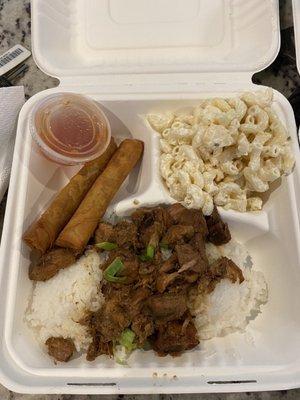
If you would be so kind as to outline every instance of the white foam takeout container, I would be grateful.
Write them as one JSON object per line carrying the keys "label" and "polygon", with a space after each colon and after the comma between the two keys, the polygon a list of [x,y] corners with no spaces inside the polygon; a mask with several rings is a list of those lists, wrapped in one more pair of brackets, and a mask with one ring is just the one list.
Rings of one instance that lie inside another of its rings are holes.
{"label": "white foam takeout container", "polygon": [[[55,194],[75,172],[76,167],[60,167],[47,160],[37,152],[30,136],[28,122],[30,111],[38,100],[58,91],[72,91],[86,94],[99,101],[106,111],[112,125],[113,134],[119,137],[131,136],[145,141],[145,152],[142,163],[125,183],[111,205],[121,214],[134,207],[133,200],[137,199],[141,205],[171,201],[160,179],[158,170],[159,138],[144,121],[143,116],[149,112],[177,109],[183,106],[196,104],[201,97],[230,96],[259,88],[250,81],[254,72],[263,69],[274,60],[280,45],[277,0],[228,1],[213,0],[34,0],[32,4],[33,32],[33,51],[36,62],[43,71],[60,79],[59,87],[36,94],[24,106],[20,114],[1,249],[0,314],[1,343],[0,352],[0,381],[11,390],[30,393],[76,393],[80,394],[139,393],[229,392],[284,389],[300,386],[300,306],[298,292],[300,285],[300,241],[297,205],[299,198],[299,163],[293,171],[272,194],[261,212],[241,214],[233,211],[221,212],[229,224],[233,237],[245,244],[252,255],[257,268],[263,271],[269,286],[269,299],[262,312],[249,326],[245,333],[238,333],[201,343],[199,347],[176,358],[159,358],[151,352],[135,352],[130,359],[130,367],[121,367],[103,356],[91,363],[86,362],[84,355],[66,364],[55,364],[38,345],[23,319],[32,285],[28,278],[29,251],[21,239],[22,233],[47,205]],[[274,91],[274,106],[290,132],[296,157],[299,161],[299,151],[292,108],[284,96]]]}

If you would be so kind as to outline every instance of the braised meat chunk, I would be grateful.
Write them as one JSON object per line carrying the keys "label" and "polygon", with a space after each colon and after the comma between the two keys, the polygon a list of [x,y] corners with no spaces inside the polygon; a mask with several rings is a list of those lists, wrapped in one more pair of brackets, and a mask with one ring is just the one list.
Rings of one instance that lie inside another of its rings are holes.
{"label": "braised meat chunk", "polygon": [[145,309],[146,313],[151,315],[155,319],[162,319],[165,321],[175,320],[180,318],[187,310],[187,299],[185,294],[175,294],[165,293],[167,294],[155,295],[149,297],[145,303]]}
{"label": "braised meat chunk", "polygon": [[162,263],[159,269],[160,272],[168,272],[174,269],[176,266],[178,262],[177,254],[174,252],[169,258]]}
{"label": "braised meat chunk", "polygon": [[196,233],[193,237],[189,242],[190,245],[196,250],[197,250],[205,264],[209,265],[208,264],[208,259],[206,254],[205,241],[200,233]]}
{"label": "braised meat chunk", "polygon": [[168,207],[168,212],[173,222],[176,224],[191,226],[193,227],[195,232],[201,234],[204,239],[207,236],[208,232],[207,228],[206,221],[201,210],[189,209],[185,208],[184,206],[179,203],[176,203]]}
{"label": "braised meat chunk", "polygon": [[234,284],[238,280],[240,284],[244,281],[244,277],[242,272],[240,268],[231,260],[226,257],[221,257],[221,258],[214,262],[210,267],[209,274],[215,279],[222,279],[226,278],[231,280]]}
{"label": "braised meat chunk", "polygon": [[137,236],[138,234],[136,225],[126,220],[124,220],[119,222],[115,225],[114,232],[115,241],[120,248],[133,248],[135,249],[138,245],[138,238]]}
{"label": "braised meat chunk", "polygon": [[137,338],[137,342],[141,345],[142,345],[146,342],[147,338],[151,336],[154,332],[154,323],[152,318],[142,313],[140,313],[133,319],[131,327],[132,331],[136,334]]}
{"label": "braised meat chunk", "polygon": [[195,232],[193,227],[188,225],[172,225],[167,231],[165,235],[164,235],[162,239],[162,243],[171,247],[175,246],[178,243],[182,243],[192,238]]}
{"label": "braised meat chunk", "polygon": [[149,226],[142,229],[141,228],[140,238],[141,242],[145,248],[149,245],[154,247],[155,248],[157,247],[162,236],[164,231],[163,226],[160,222],[152,222],[154,223]]}
{"label": "braised meat chunk", "polygon": [[206,257],[203,259],[200,253],[191,246],[191,244],[179,244],[175,246],[175,249],[180,267],[179,272],[188,271],[193,271],[198,273],[201,275],[206,272],[208,267],[208,263]]}
{"label": "braised meat chunk", "polygon": [[94,360],[98,356],[105,354],[111,356],[113,353],[113,342],[116,341],[125,328],[129,327],[131,320],[128,311],[128,306],[130,302],[130,285],[106,284],[103,289],[103,293],[105,297],[105,302],[101,309],[91,314],[87,320],[87,325],[93,340],[88,349],[87,356],[87,360],[90,361]]}
{"label": "braised meat chunk", "polygon": [[231,235],[228,226],[228,224],[223,222],[220,216],[216,207],[215,206],[213,212],[210,216],[206,217],[206,221],[208,229],[208,240],[212,243],[216,245],[220,245],[228,243],[231,239]]}
{"label": "braised meat chunk", "polygon": [[120,248],[132,248],[134,249],[138,247],[138,235],[137,228],[135,224],[127,220],[123,220],[114,225],[104,222],[100,222],[95,232],[95,244],[99,243],[108,242],[116,244]]}
{"label": "braised meat chunk", "polygon": [[130,319],[125,306],[123,307],[121,303],[116,299],[110,298],[104,305],[100,311],[95,313],[91,322],[96,328],[98,334],[102,341],[107,343],[116,339],[120,335],[122,331],[130,325]]}
{"label": "braised meat chunk", "polygon": [[155,249],[158,245],[162,237],[166,231],[169,226],[169,216],[165,208],[159,207],[154,207],[152,208],[142,208],[134,212],[131,217],[133,221],[137,226],[139,231],[139,238],[141,243],[143,247],[151,246]]}
{"label": "braised meat chunk", "polygon": [[70,339],[65,339],[61,337],[49,337],[45,343],[48,348],[48,354],[56,360],[56,361],[65,362],[69,361],[76,349],[74,344],[72,340]]}
{"label": "braised meat chunk", "polygon": [[199,341],[197,337],[197,331],[192,321],[185,326],[184,323],[176,321],[172,321],[159,325],[155,335],[153,339],[153,348],[160,356],[164,356],[168,354],[175,356],[177,356],[184,351],[192,349],[198,345]]}
{"label": "braised meat chunk", "polygon": [[96,335],[96,330],[94,330],[93,339],[91,344],[90,344],[88,348],[86,357],[87,361],[94,361],[98,356],[102,355],[106,355],[110,357],[113,355],[113,342],[102,342],[100,338]]}
{"label": "braised meat chunk", "polygon": [[58,249],[53,249],[41,257],[37,263],[32,263],[29,268],[29,279],[35,281],[45,281],[51,278],[57,274],[59,270],[67,267],[74,263],[76,259],[74,255],[70,250],[57,248]]}
{"label": "braised meat chunk", "polygon": [[237,282],[240,284],[244,281],[244,277],[242,272],[240,268],[231,260],[226,257],[222,257],[217,260],[210,265],[206,275],[200,281],[197,289],[198,293],[205,294],[211,293],[215,288],[218,283],[223,279],[229,279],[233,283]]}
{"label": "braised meat chunk", "polygon": [[143,207],[139,209],[132,213],[131,217],[133,222],[138,226],[138,229],[142,229],[146,228],[156,222],[160,223],[164,232],[170,225],[169,217],[168,213],[166,209],[158,206],[159,207]]}
{"label": "braised meat chunk", "polygon": [[182,280],[182,278],[179,272],[175,271],[177,272],[167,273],[160,272],[157,277],[156,282],[156,288],[159,293],[162,293],[166,291],[168,287],[173,285],[176,281],[181,280]]}
{"label": "braised meat chunk", "polygon": [[119,275],[122,279],[123,276],[125,279],[124,284],[129,284],[134,282],[138,280],[139,262],[137,256],[132,255],[131,257],[122,257],[121,259],[123,262],[124,268],[120,271]]}
{"label": "braised meat chunk", "polygon": [[110,242],[114,242],[115,240],[115,234],[113,225],[109,223],[104,222],[100,222],[95,232],[94,239],[95,239],[95,243]]}

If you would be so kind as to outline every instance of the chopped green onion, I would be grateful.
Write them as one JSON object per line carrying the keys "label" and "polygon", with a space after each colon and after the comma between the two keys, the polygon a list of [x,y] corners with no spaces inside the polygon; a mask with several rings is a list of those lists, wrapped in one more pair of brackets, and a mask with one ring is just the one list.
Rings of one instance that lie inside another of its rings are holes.
{"label": "chopped green onion", "polygon": [[142,261],[149,261],[153,259],[154,257],[155,252],[155,248],[151,245],[148,245],[146,249],[145,254],[140,255],[139,258]]}
{"label": "chopped green onion", "polygon": [[95,244],[95,246],[101,249],[108,251],[116,249],[119,246],[115,243],[107,242],[103,242]]}
{"label": "chopped green onion", "polygon": [[136,344],[134,342],[135,336],[136,336],[134,332],[130,329],[125,329],[121,334],[118,340],[118,341],[121,346],[124,346],[127,351],[130,352],[136,348]]}
{"label": "chopped green onion", "polygon": [[160,248],[161,248],[165,250],[168,250],[169,248],[168,244],[160,242],[162,243],[159,244]]}
{"label": "chopped green onion", "polygon": [[146,255],[149,259],[153,259],[155,251],[155,249],[152,245],[148,245],[146,251]]}
{"label": "chopped green onion", "polygon": [[120,283],[125,281],[126,279],[125,277],[121,277],[115,276],[124,269],[124,265],[120,258],[117,257],[106,269],[104,272],[104,277],[107,281],[111,282]]}
{"label": "chopped green onion", "polygon": [[131,329],[127,328],[122,332],[118,338],[114,343],[113,347],[113,351],[114,357],[116,362],[122,365],[127,365],[127,360],[131,352],[137,348],[137,346],[134,342],[136,336],[135,334]]}

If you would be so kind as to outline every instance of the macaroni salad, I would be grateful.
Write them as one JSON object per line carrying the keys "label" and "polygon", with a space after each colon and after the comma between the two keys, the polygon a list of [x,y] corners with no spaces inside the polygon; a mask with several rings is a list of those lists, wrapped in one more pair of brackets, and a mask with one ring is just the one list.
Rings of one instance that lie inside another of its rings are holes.
{"label": "macaroni salad", "polygon": [[211,215],[214,205],[243,212],[248,211],[256,211],[262,209],[262,199],[256,194],[266,192],[269,188],[270,183],[292,171],[295,161],[290,145],[288,133],[271,106],[273,97],[272,89],[261,91],[244,93],[239,97],[225,99],[217,98],[201,100],[197,106],[187,111],[158,114],[148,114],[147,119],[152,128],[160,134],[161,157],[160,164],[161,175],[172,197],[186,206],[192,208],[201,208],[205,215]]}

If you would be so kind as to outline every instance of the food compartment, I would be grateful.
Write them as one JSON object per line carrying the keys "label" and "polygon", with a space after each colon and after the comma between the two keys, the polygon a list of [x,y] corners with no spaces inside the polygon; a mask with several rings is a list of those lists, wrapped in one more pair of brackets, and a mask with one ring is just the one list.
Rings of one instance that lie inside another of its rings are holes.
{"label": "food compartment", "polygon": [[[27,122],[18,128],[26,132],[24,150],[17,146],[16,152],[17,164],[28,173],[14,181],[24,195],[14,218],[14,237],[13,246],[16,256],[10,259],[7,310],[5,322],[5,343],[12,359],[23,370],[33,374],[79,379],[88,372],[89,376],[116,379],[123,377],[149,377],[153,373],[167,372],[183,378],[189,375],[203,375],[208,378],[217,372],[223,376],[236,376],[238,366],[238,373],[251,373],[256,379],[259,373],[283,369],[298,362],[300,357],[300,340],[297,334],[300,328],[300,316],[297,298],[297,288],[300,284],[299,255],[299,223],[295,195],[296,170],[288,177],[282,179],[282,184],[270,196],[262,211],[253,213],[241,213],[233,211],[221,211],[221,215],[229,225],[233,238],[246,246],[254,261],[254,268],[264,273],[269,289],[269,301],[261,307],[261,314],[250,322],[245,332],[200,342],[200,346],[175,358],[169,356],[161,358],[148,351],[134,351],[129,360],[130,369],[119,366],[105,356],[101,356],[91,363],[85,362],[85,355],[79,355],[68,363],[55,365],[39,345],[23,319],[32,287],[28,278],[29,250],[21,241],[22,233],[56,193],[76,171],[76,167],[60,167],[45,159],[32,144]],[[126,215],[138,206],[172,202],[159,174],[159,137],[144,120],[147,113],[175,109],[195,105],[200,98],[232,96],[236,93],[223,93],[210,92],[185,96],[179,100],[162,99],[150,100],[146,99],[119,101],[105,99],[99,95],[95,97],[102,105],[112,126],[112,133],[116,138],[133,137],[145,141],[145,151],[143,160],[124,184],[108,210],[107,215],[114,209],[118,215]],[[276,93],[274,107],[290,131],[296,156],[298,152],[293,118],[289,106],[282,96]],[[33,97],[29,106],[35,101]]]}

